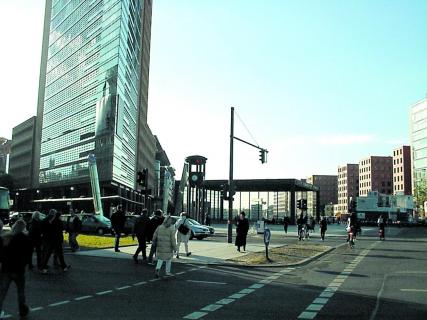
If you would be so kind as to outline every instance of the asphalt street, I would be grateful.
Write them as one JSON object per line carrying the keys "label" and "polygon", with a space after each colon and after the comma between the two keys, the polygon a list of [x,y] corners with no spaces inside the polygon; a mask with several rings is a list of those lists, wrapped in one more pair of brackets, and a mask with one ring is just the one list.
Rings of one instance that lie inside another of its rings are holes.
{"label": "asphalt street", "polygon": [[[27,299],[32,311],[28,319],[273,319],[425,319],[427,314],[427,228],[390,229],[386,241],[378,241],[375,230],[366,231],[358,240],[354,249],[349,249],[342,237],[329,237],[330,244],[345,244],[330,253],[311,263],[295,268],[240,268],[234,267],[193,265],[174,262],[172,268],[175,277],[154,279],[154,266],[140,264],[136,265],[130,260],[90,257],[67,254],[66,259],[73,267],[65,274],[53,268],[50,274],[44,275],[37,272],[29,272],[27,276]],[[3,306],[12,319],[16,319],[16,292],[12,286]],[[275,235],[275,241],[281,241],[281,235]],[[319,242],[318,238],[314,237],[308,241]],[[297,241],[293,237],[283,242]],[[220,241],[214,238],[208,241]]]}

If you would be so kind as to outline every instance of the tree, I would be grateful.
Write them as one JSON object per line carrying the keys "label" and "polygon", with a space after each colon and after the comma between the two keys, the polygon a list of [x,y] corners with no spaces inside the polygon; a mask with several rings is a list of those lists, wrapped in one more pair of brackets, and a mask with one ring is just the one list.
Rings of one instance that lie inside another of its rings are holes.
{"label": "tree", "polygon": [[424,202],[427,201],[427,185],[424,181],[424,183],[418,183],[414,190],[414,195],[416,203],[416,207],[419,208],[423,208],[424,206]]}
{"label": "tree", "polygon": [[4,187],[10,190],[10,191],[15,189],[15,184],[14,180],[11,175],[7,174],[1,174],[0,177],[0,186]]}

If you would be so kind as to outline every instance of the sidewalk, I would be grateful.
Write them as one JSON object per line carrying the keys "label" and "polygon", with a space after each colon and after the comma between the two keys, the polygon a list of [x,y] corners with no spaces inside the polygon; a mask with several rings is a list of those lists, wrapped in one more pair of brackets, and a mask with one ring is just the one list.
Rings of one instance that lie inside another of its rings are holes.
{"label": "sidewalk", "polygon": [[[184,251],[184,246],[182,243],[180,250],[181,254],[179,259],[174,258],[174,262],[204,264],[222,264],[227,262],[226,260],[238,258],[249,253],[260,252],[265,250],[265,246],[262,244],[255,244],[251,243],[246,246],[246,252],[238,252],[234,244],[210,241],[189,241],[189,250],[192,254],[188,257],[185,256]],[[76,255],[96,257],[107,258],[127,259],[131,260],[133,255],[136,250],[137,246],[120,247],[121,252],[115,252],[113,248],[90,250],[73,253]],[[147,250],[147,256],[149,252],[151,245],[148,243]],[[270,248],[274,248],[282,245],[270,245]],[[142,259],[140,255],[138,259]]]}

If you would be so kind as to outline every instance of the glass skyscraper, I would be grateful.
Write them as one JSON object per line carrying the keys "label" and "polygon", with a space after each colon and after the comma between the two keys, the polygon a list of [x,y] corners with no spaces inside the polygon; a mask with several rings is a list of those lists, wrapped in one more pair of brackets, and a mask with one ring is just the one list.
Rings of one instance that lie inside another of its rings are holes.
{"label": "glass skyscraper", "polygon": [[410,134],[412,154],[412,173],[413,171],[412,186],[413,190],[420,185],[427,186],[427,97],[413,105],[411,109],[410,122]]}
{"label": "glass skyscraper", "polygon": [[88,181],[89,177],[87,157],[91,153],[96,154],[100,181],[112,181],[126,187],[135,188],[135,178],[140,155],[138,149],[144,151],[139,138],[147,126],[148,75],[151,25],[151,0],[46,0],[44,36],[39,90],[38,113],[39,157],[38,172],[38,181],[40,186],[70,184]]}

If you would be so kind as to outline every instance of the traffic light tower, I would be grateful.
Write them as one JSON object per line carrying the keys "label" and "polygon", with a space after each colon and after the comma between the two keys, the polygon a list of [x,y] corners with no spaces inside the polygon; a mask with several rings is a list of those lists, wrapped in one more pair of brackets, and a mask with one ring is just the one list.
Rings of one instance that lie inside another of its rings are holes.
{"label": "traffic light tower", "polygon": [[186,158],[186,162],[188,163],[189,167],[188,183],[187,194],[187,212],[189,216],[199,221],[204,220],[205,208],[205,190],[203,186],[203,182],[205,178],[207,158],[199,155],[194,155]]}

